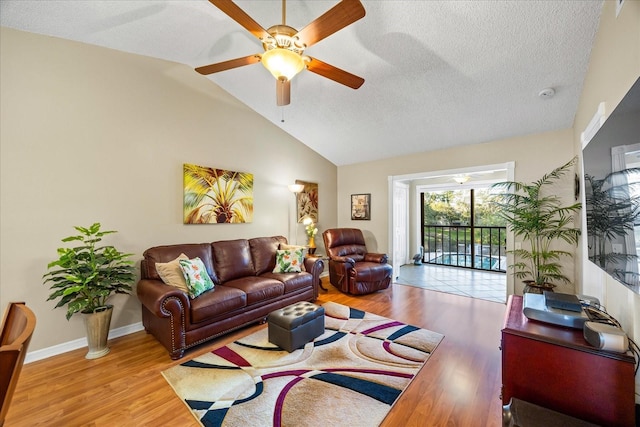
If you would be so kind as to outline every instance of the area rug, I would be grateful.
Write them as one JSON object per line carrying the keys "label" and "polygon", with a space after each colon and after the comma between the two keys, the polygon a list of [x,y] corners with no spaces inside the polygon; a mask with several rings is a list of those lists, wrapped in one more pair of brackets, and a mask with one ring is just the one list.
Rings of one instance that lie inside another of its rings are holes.
{"label": "area rug", "polygon": [[244,427],[265,426],[377,426],[382,422],[392,405],[443,339],[443,335],[342,305],[330,302],[325,304],[325,333],[302,349],[289,353],[268,342],[268,332],[265,328],[225,346],[166,370],[162,374],[177,394],[186,404],[197,420],[204,426],[240,426]]}

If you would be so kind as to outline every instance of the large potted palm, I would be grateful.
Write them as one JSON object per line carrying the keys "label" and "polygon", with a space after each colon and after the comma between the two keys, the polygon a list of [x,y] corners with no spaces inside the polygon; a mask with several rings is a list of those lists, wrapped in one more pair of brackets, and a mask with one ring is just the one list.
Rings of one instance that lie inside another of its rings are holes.
{"label": "large potted palm", "polygon": [[514,263],[508,267],[514,269],[514,275],[525,283],[525,292],[540,293],[544,290],[553,290],[559,283],[569,283],[570,279],[563,273],[561,260],[572,256],[571,252],[560,249],[558,243],[563,242],[576,247],[580,234],[580,229],[575,226],[575,216],[581,207],[581,203],[564,204],[562,198],[555,192],[557,183],[566,174],[572,170],[578,158],[574,159],[546,174],[537,181],[529,183],[510,181],[494,184],[493,189],[501,192],[493,201],[497,206],[498,215],[506,221],[515,238],[520,240],[521,246],[516,245],[516,249],[508,251],[514,255]]}
{"label": "large potted palm", "polygon": [[59,299],[55,307],[67,306],[66,317],[68,321],[75,313],[81,313],[85,323],[89,350],[85,358],[92,359],[102,357],[109,352],[107,341],[113,307],[106,301],[115,294],[130,294],[135,278],[133,262],[127,259],[133,254],[122,253],[110,245],[99,245],[105,235],[114,233],[117,231],[100,231],[101,223],[95,223],[87,228],[77,226],[73,227],[81,234],[63,238],[62,242],[80,242],[77,246],[70,248],[57,248],[58,259],[48,263],[49,272],[43,275],[44,283],[49,283],[52,292],[46,301]]}

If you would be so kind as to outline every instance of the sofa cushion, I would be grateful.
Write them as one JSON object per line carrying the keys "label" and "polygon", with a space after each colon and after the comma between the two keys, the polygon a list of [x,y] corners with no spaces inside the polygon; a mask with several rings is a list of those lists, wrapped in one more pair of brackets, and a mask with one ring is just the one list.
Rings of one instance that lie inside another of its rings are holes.
{"label": "sofa cushion", "polygon": [[388,264],[384,264],[368,262],[359,262],[354,265],[353,269],[355,270],[355,280],[360,281],[380,281],[390,277],[391,272],[393,268]]}
{"label": "sofa cushion", "polygon": [[185,254],[181,254],[179,257],[166,263],[155,263],[155,267],[158,274],[164,283],[178,288],[186,293],[189,292],[184,275],[179,262],[181,260],[187,260],[189,259]]}
{"label": "sofa cushion", "polygon": [[273,269],[273,273],[298,273],[302,272],[302,267],[304,263],[304,257],[302,249],[296,249],[292,250],[276,250],[276,257],[275,268]]}
{"label": "sofa cushion", "polygon": [[217,277],[213,266],[211,244],[206,243],[200,244],[182,244],[158,246],[145,250],[143,254],[146,268],[142,268],[142,278],[151,279],[162,280],[155,267],[155,263],[166,263],[176,259],[179,255],[184,254],[190,259],[197,257],[201,259],[204,264],[208,274],[214,283],[218,283],[219,279]]}
{"label": "sofa cushion", "polygon": [[212,289],[213,289],[214,285],[207,273],[204,265],[200,258],[197,257],[193,259],[183,259],[179,260],[180,265],[187,285],[189,295],[191,299],[198,297],[203,293]]}
{"label": "sofa cushion", "polygon": [[284,284],[284,293],[287,294],[308,287],[313,279],[313,276],[307,272],[301,273],[265,273],[260,277],[271,278],[279,281]]}
{"label": "sofa cushion", "polygon": [[239,289],[227,287],[222,285],[217,285],[212,290],[201,295],[198,298],[191,300],[191,317],[192,323],[198,323],[241,309],[246,306],[246,294]]}
{"label": "sofa cushion", "polygon": [[256,275],[260,275],[266,272],[271,272],[275,266],[275,253],[281,244],[286,244],[287,241],[285,237],[281,236],[275,236],[271,237],[264,237],[249,239],[249,243],[254,267]]}
{"label": "sofa cushion", "polygon": [[284,294],[284,284],[277,280],[271,278],[260,276],[248,276],[243,278],[232,280],[225,283],[225,286],[236,288],[247,294],[247,305],[251,305],[278,297]]}
{"label": "sofa cushion", "polygon": [[220,241],[212,243],[213,259],[214,268],[221,283],[225,283],[231,280],[247,276],[255,276],[255,272],[248,240],[244,239],[227,241]]}

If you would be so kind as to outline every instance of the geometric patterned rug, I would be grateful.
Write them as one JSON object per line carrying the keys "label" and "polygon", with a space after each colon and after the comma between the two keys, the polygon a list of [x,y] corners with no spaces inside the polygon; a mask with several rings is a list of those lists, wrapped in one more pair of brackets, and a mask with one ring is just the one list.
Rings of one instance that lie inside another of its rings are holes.
{"label": "geometric patterned rug", "polygon": [[407,386],[441,341],[443,335],[332,302],[323,304],[325,311],[325,333],[303,348],[289,353],[268,342],[267,327],[225,346],[166,370],[162,374],[178,396],[202,425],[207,427],[228,426],[248,427],[259,426],[376,426],[380,424],[397,398]]}

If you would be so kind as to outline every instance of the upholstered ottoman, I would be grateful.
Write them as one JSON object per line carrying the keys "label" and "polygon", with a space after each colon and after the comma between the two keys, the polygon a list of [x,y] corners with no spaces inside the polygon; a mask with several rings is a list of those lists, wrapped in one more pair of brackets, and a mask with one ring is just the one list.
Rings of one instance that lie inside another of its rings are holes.
{"label": "upholstered ottoman", "polygon": [[270,313],[267,318],[268,324],[268,338],[270,342],[289,352],[296,350],[324,333],[324,308],[308,302],[299,302]]}

